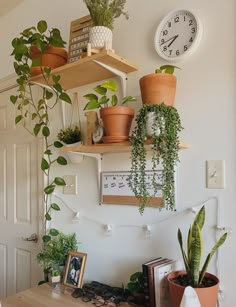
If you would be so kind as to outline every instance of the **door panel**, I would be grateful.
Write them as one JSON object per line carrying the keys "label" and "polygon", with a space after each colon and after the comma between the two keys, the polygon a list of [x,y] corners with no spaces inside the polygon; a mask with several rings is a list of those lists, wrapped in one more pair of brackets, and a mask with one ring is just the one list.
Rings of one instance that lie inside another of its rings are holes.
{"label": "door panel", "polygon": [[38,281],[42,279],[42,273],[35,259],[40,247],[40,243],[24,241],[23,238],[30,237],[31,234],[35,233],[39,234],[43,220],[39,220],[40,204],[40,196],[38,183],[42,182],[42,172],[39,171],[39,159],[41,156],[41,150],[37,138],[31,136],[19,123],[16,127],[14,123],[15,113],[15,108],[11,103],[9,99],[10,95],[15,93],[11,90],[0,94],[0,194],[0,292],[0,299],[33,286],[37,285]]}

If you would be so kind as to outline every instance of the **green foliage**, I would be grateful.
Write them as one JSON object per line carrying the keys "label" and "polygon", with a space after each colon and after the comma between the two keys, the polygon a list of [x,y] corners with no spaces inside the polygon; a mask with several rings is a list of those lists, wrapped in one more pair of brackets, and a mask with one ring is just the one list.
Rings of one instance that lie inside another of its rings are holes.
{"label": "green foliage", "polygon": [[[144,211],[145,206],[158,191],[162,190],[163,199],[166,204],[167,209],[174,210],[175,206],[175,189],[174,185],[175,166],[178,160],[179,140],[179,133],[182,129],[180,118],[178,112],[174,107],[163,104],[149,105],[144,105],[140,110],[136,118],[136,126],[131,135],[131,171],[128,182],[131,189],[139,201],[139,210],[141,215]],[[152,168],[153,174],[151,178],[152,185],[154,192],[153,196],[150,193],[147,186],[147,175],[146,171],[147,167],[147,163],[146,159],[147,153],[145,146],[146,136],[146,130],[147,116],[149,112],[154,112],[153,130],[152,139]],[[157,176],[157,172],[159,163],[162,162],[163,169],[162,176],[162,186],[158,183]]]}
{"label": "green foliage", "polygon": [[127,289],[132,293],[143,293],[144,291],[144,280],[143,273],[141,272],[135,272],[130,276],[130,280],[127,285]]}
{"label": "green foliage", "polygon": [[120,15],[124,15],[127,20],[129,17],[128,13],[124,11],[124,7],[126,3],[126,0],[84,0],[85,3],[88,9],[94,24],[94,26],[104,26],[109,28],[112,30],[113,28],[114,20],[120,16]]}
{"label": "green foliage", "polygon": [[39,264],[44,270],[46,272],[48,272],[52,270],[59,270],[59,267],[64,266],[66,262],[67,255],[69,251],[77,251],[78,247],[78,242],[77,242],[75,233],[67,235],[60,232],[58,235],[46,243],[41,250],[37,255],[36,258]]}
{"label": "green foliage", "polygon": [[171,65],[162,65],[164,66],[159,66],[161,67],[157,69],[156,68],[155,73],[161,73],[174,74],[175,69],[180,69],[179,67]]}
{"label": "green foliage", "polygon": [[80,142],[81,138],[80,130],[78,126],[74,126],[76,127],[69,127],[65,129],[61,129],[57,135],[57,136],[59,140],[60,141],[66,144],[72,144],[78,142]]}
{"label": "green foliage", "polygon": [[46,243],[50,241],[52,237],[58,234],[58,230],[47,230],[47,221],[51,221],[51,210],[60,211],[60,206],[51,203],[50,198],[56,187],[66,185],[62,177],[51,178],[51,168],[53,164],[67,165],[67,161],[63,156],[52,160],[52,147],[58,148],[62,145],[58,142],[50,143],[51,132],[50,129],[50,111],[62,100],[71,104],[71,99],[63,89],[60,83],[60,75],[52,75],[51,68],[46,67],[41,69],[45,85],[36,84],[41,88],[41,98],[38,93],[34,94],[30,77],[30,69],[31,63],[29,51],[31,45],[36,45],[43,54],[48,44],[58,47],[63,47],[64,43],[58,29],[54,28],[47,32],[47,23],[42,20],[38,22],[37,27],[26,28],[19,37],[13,39],[12,43],[13,49],[12,55],[15,59],[14,64],[14,68],[17,75],[17,83],[18,85],[17,94],[10,97],[10,101],[15,105],[18,114],[16,115],[15,124],[22,124],[25,129],[31,134],[36,137],[44,137],[45,149],[41,162],[41,167],[46,179],[46,185],[44,189],[44,198],[43,196],[45,214],[44,223],[44,231],[43,242]]}
{"label": "green foliage", "polygon": [[[108,107],[110,102],[110,106],[114,106],[118,105],[118,98],[115,94],[110,97],[106,95],[108,91],[113,92],[113,93],[118,91],[117,83],[113,80],[107,80],[102,83],[102,84],[97,86],[93,89],[96,93],[100,95],[100,97],[93,93],[82,96],[88,100],[88,102],[84,108],[84,110],[86,110],[99,109],[104,107]],[[125,96],[122,100],[121,104],[123,105],[126,104],[131,101],[135,101],[136,99],[135,97],[129,96]]]}
{"label": "green foliage", "polygon": [[200,269],[201,260],[202,254],[202,237],[201,232],[204,225],[205,219],[205,207],[203,206],[197,214],[192,224],[189,229],[187,243],[187,252],[184,251],[183,245],[182,234],[179,228],[178,231],[178,239],[181,250],[184,263],[188,278],[189,285],[196,288],[201,286],[203,280],[208,267],[210,261],[212,257],[220,246],[224,243],[227,237],[227,233],[224,233],[217,242],[207,256],[201,270]]}

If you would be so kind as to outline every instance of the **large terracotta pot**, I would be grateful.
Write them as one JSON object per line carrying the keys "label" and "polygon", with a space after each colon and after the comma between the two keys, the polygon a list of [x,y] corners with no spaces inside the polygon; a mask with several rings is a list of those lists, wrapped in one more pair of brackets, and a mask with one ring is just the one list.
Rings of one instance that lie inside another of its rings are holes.
{"label": "large terracotta pot", "polygon": [[[216,276],[209,273],[206,273],[206,277],[213,279],[216,283],[216,285],[210,287],[202,288],[194,288],[198,296],[201,306],[202,307],[216,307],[217,303],[218,295],[219,284],[219,280]],[[172,281],[172,279],[180,275],[186,274],[186,272],[184,271],[177,271],[171,273],[167,276],[168,284],[169,282],[170,298],[171,296],[172,307],[179,307],[184,293],[185,287],[177,284]]]}
{"label": "large terracotta pot", "polygon": [[170,74],[162,73],[159,73],[155,74],[150,74],[143,77],[139,80],[140,87],[142,99],[143,104],[159,104],[163,102],[167,105],[169,106],[173,106],[174,104],[175,97],[176,91],[176,76]]}
{"label": "large terracotta pot", "polygon": [[31,75],[33,76],[41,73],[41,67],[45,67],[56,68],[66,64],[67,60],[67,53],[65,49],[58,47],[51,46],[51,45],[47,46],[46,50],[43,54],[35,45],[32,45],[30,49],[30,58],[33,60],[39,59],[41,61],[41,65],[37,66],[31,67]]}
{"label": "large terracotta pot", "polygon": [[103,122],[104,127],[106,136],[105,136],[103,141],[107,143],[112,143],[121,142],[125,141],[129,139],[129,134],[132,122],[132,120],[134,116],[134,109],[129,107],[123,106],[115,106],[113,107],[109,107],[100,109],[100,116]]}

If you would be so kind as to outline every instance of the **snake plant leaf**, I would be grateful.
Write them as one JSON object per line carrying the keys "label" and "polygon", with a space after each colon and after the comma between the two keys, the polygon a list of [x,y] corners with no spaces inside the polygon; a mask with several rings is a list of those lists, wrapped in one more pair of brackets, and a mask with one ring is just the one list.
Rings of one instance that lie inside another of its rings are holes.
{"label": "snake plant leaf", "polygon": [[187,247],[187,254],[189,266],[191,263],[191,254],[192,256],[191,250],[192,234],[192,229],[191,224],[189,230],[188,234]]}
{"label": "snake plant leaf", "polygon": [[202,246],[201,231],[199,226],[197,222],[195,220],[192,227],[192,234],[191,253],[191,272],[193,284],[193,287],[197,287],[199,279],[199,271],[201,258],[202,252]]}
{"label": "snake plant leaf", "polygon": [[202,207],[197,214],[194,220],[194,223],[195,221],[198,225],[201,231],[203,227],[205,222],[205,208],[203,205]]}
{"label": "snake plant leaf", "polygon": [[186,271],[189,275],[190,272],[190,269],[188,259],[184,250],[183,245],[182,234],[180,229],[178,229],[178,239],[181,250],[184,263]]}
{"label": "snake plant leaf", "polygon": [[208,267],[210,261],[212,257],[220,246],[224,243],[227,237],[227,233],[224,233],[217,242],[214,246],[211,251],[208,255],[202,268],[199,279],[199,284],[203,283],[202,282]]}

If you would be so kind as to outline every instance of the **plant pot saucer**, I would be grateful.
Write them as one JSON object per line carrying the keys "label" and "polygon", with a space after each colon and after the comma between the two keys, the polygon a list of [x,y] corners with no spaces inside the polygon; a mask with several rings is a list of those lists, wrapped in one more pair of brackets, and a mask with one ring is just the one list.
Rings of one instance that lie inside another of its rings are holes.
{"label": "plant pot saucer", "polygon": [[102,139],[103,143],[117,143],[127,141],[129,140],[129,136],[104,136]]}

